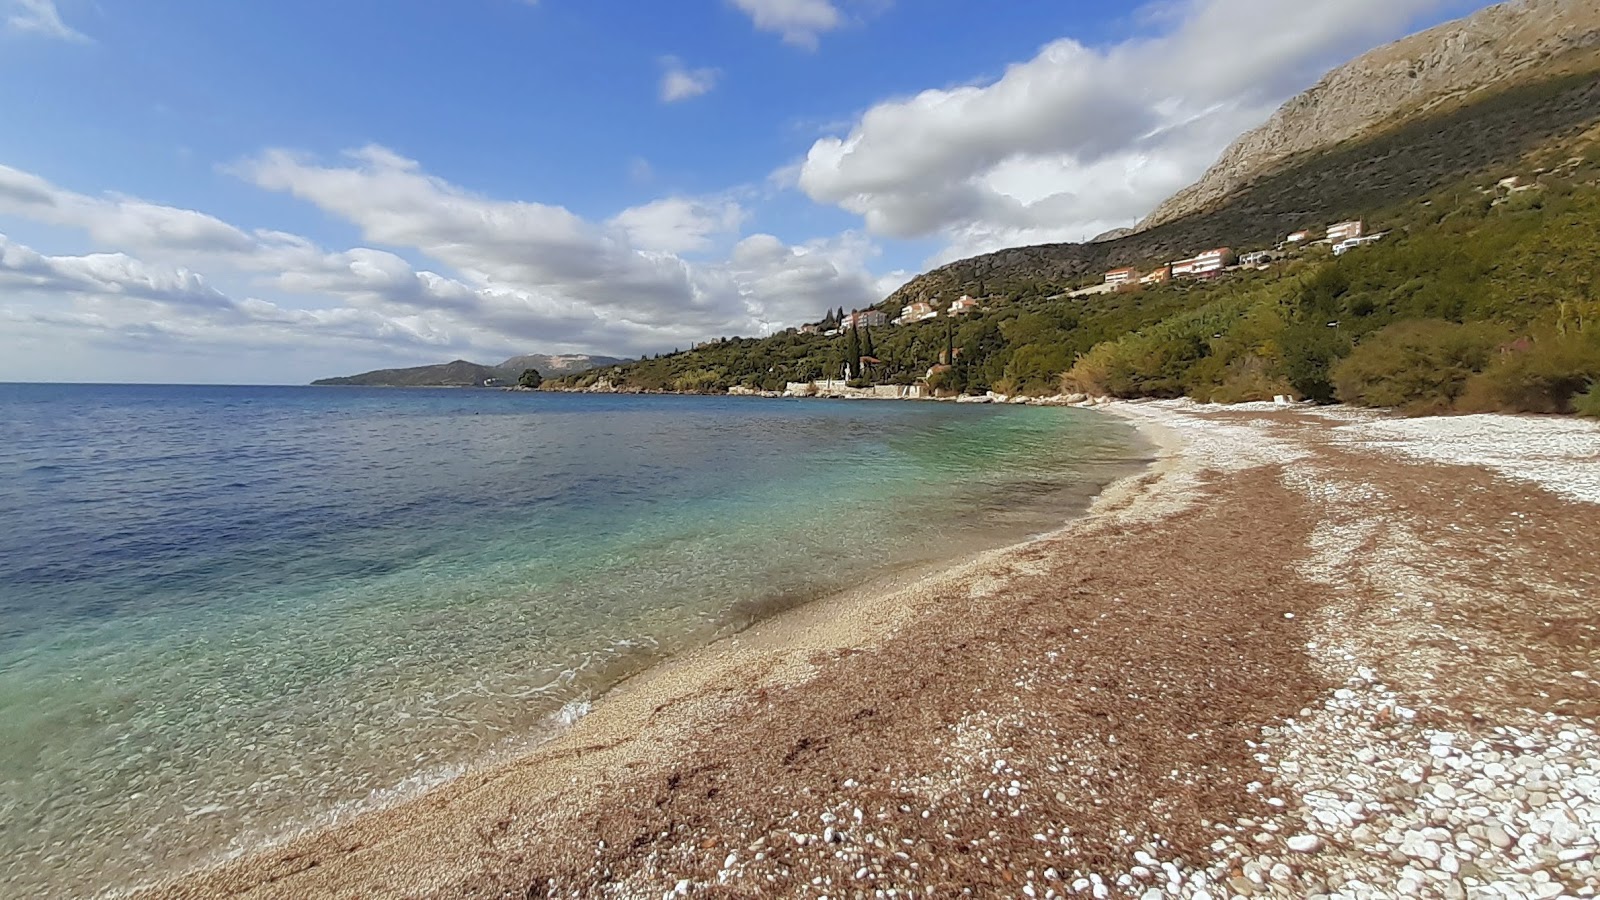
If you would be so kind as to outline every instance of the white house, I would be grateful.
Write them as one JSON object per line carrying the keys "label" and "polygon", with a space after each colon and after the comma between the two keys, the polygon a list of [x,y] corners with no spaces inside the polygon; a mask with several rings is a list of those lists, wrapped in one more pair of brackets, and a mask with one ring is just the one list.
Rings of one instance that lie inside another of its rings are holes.
{"label": "white house", "polygon": [[1171,266],[1171,274],[1175,277],[1203,277],[1219,273],[1232,264],[1235,258],[1231,248],[1218,248],[1204,252],[1192,258],[1173,262]]}
{"label": "white house", "polygon": [[1364,223],[1358,219],[1329,226],[1327,230],[1326,238],[1329,243],[1336,244],[1349,240],[1361,238],[1364,232]]}

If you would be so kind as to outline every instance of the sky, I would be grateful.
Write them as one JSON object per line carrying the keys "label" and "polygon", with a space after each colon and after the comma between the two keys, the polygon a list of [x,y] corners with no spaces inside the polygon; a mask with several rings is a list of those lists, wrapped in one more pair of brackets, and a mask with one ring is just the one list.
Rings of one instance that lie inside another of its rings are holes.
{"label": "sky", "polygon": [[1481,0],[1178,0],[678,0],[277,0],[266,2],[0,0],[0,381],[279,383],[462,358],[490,364],[523,352],[647,355],[722,336],[755,336],[878,302],[921,270],[1006,246],[1084,240],[1138,220],[1202,173],[1230,143],[1331,68],[1370,48],[1487,5]]}

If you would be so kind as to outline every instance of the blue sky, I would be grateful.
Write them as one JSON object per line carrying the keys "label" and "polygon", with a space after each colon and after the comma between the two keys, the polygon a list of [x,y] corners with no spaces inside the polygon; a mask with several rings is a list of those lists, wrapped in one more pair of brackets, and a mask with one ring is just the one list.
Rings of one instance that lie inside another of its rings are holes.
{"label": "blue sky", "polygon": [[1089,237],[1137,219],[1200,174],[1227,144],[1333,65],[1378,44],[1485,4],[1460,0],[1308,0],[1289,13],[1275,0],[1173,0],[1142,6],[1085,0],[685,0],[668,4],[635,0],[373,0],[114,4],[89,0],[0,0],[0,307],[0,379],[290,383],[382,365],[412,365],[461,357],[489,362],[520,352],[651,353],[725,334],[754,334],[816,318],[824,308],[866,306],[930,265],[1006,246]]}

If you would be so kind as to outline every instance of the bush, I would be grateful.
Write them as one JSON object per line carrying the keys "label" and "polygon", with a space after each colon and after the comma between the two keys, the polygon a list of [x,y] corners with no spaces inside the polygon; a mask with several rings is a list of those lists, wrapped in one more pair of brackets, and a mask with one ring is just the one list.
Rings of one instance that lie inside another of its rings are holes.
{"label": "bush", "polygon": [[1231,362],[1221,383],[1207,393],[1196,392],[1196,399],[1208,402],[1228,404],[1270,400],[1279,395],[1295,395],[1295,390],[1274,368],[1268,361],[1254,355],[1247,355]]}
{"label": "bush", "polygon": [[1583,393],[1576,396],[1573,401],[1573,409],[1578,415],[1595,418],[1600,418],[1600,381],[1596,381]]}
{"label": "bush", "polygon": [[1542,413],[1568,413],[1574,410],[1574,397],[1589,391],[1600,378],[1600,329],[1591,334],[1551,332],[1505,346],[1487,370],[1470,380],[1459,405],[1462,410]]}
{"label": "bush", "polygon": [[1462,325],[1436,320],[1415,320],[1396,323],[1373,334],[1332,369],[1332,380],[1339,400],[1363,406],[1398,407],[1414,415],[1451,411],[1470,379],[1487,368],[1507,336],[1499,327],[1480,323]]}
{"label": "bush", "polygon": [[1107,342],[1096,345],[1088,352],[1080,356],[1071,368],[1061,376],[1061,392],[1071,394],[1075,393],[1098,397],[1110,396],[1113,392],[1111,386],[1120,364],[1119,355],[1115,344]]}

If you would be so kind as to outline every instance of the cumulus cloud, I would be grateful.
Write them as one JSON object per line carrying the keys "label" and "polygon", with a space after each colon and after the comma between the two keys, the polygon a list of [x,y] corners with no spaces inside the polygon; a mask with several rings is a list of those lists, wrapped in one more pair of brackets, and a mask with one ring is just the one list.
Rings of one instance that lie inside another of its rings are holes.
{"label": "cumulus cloud", "polygon": [[829,0],[732,0],[734,5],[749,16],[757,29],[781,35],[786,43],[808,49],[816,49],[821,34],[839,27],[844,19],[839,9]]}
{"label": "cumulus cloud", "polygon": [[625,210],[612,219],[611,223],[625,232],[633,246],[641,250],[677,254],[708,250],[714,237],[736,231],[745,219],[746,213],[739,204],[730,200],[706,200],[682,197],[668,197]]}
{"label": "cumulus cloud", "polygon": [[1085,239],[1110,228],[1130,224],[1199,176],[1233,138],[1266,118],[1290,95],[1340,59],[1403,31],[1416,16],[1444,5],[1445,0],[1360,0],[1286,8],[1273,0],[1185,0],[1161,5],[1161,16],[1143,18],[1168,30],[1097,49],[1068,38],[1052,42],[993,81],[921,93],[873,106],[844,135],[818,139],[791,177],[810,198],[860,214],[871,233],[896,238],[943,237],[948,258],[1025,243]]}
{"label": "cumulus cloud", "polygon": [[[814,317],[825,307],[866,305],[882,298],[865,267],[877,248],[863,236],[793,248],[763,236],[761,254],[735,248],[729,258],[691,263],[680,256],[732,241],[747,214],[731,199],[670,197],[625,210],[604,223],[590,222],[558,206],[482,197],[427,173],[420,164],[380,147],[367,147],[330,166],[278,150],[240,164],[237,173],[268,189],[288,192],[356,226],[373,246],[330,251],[301,236],[268,229],[247,230],[204,213],[117,194],[91,196],[64,189],[32,173],[0,166],[0,213],[81,232],[108,252],[54,257],[0,236],[0,316],[8,320],[8,345],[21,347],[25,335],[87,336],[119,346],[193,341],[193,351],[234,345],[302,353],[315,346],[385,362],[426,361],[446,353],[482,359],[528,351],[642,353],[728,334],[757,334]],[[438,265],[430,270],[398,254],[415,250]]]}
{"label": "cumulus cloud", "polygon": [[659,95],[662,102],[673,103],[695,98],[710,92],[716,86],[720,73],[716,68],[700,68],[690,69],[677,57],[662,57],[661,62],[664,70],[659,84]]}
{"label": "cumulus cloud", "polygon": [[6,19],[7,29],[14,32],[35,35],[54,39],[85,43],[91,39],[67,25],[62,18],[53,0],[9,0],[10,11]]}

